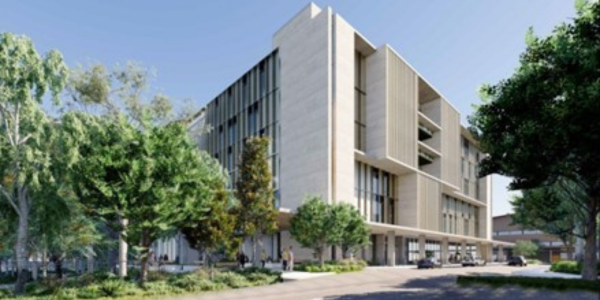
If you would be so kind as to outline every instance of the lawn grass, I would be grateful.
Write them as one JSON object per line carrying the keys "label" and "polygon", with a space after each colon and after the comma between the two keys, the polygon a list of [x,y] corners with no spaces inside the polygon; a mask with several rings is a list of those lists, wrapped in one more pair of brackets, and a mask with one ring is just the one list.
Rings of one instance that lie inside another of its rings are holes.
{"label": "lawn grass", "polygon": [[596,281],[591,281],[579,279],[549,278],[536,278],[532,277],[506,276],[458,276],[457,281],[458,285],[484,284],[489,285],[495,288],[507,285],[517,285],[525,288],[548,289],[563,291],[572,290],[582,290],[596,292],[600,293],[600,282]]}

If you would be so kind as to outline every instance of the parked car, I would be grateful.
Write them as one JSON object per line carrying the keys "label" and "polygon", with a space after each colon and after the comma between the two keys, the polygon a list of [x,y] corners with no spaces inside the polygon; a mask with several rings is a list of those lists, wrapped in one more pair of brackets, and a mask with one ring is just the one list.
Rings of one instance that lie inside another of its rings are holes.
{"label": "parked car", "polygon": [[424,258],[426,259],[422,259],[417,262],[417,268],[420,269],[426,269],[441,268],[441,263],[435,258]]}
{"label": "parked car", "polygon": [[483,259],[478,257],[473,259],[472,257],[467,257],[463,259],[462,264],[463,267],[471,266],[475,267],[476,266],[484,266],[486,265],[486,261]]}
{"label": "parked car", "polygon": [[527,260],[522,256],[512,256],[508,261],[508,265],[511,266],[519,266],[524,267],[522,266],[527,266]]}

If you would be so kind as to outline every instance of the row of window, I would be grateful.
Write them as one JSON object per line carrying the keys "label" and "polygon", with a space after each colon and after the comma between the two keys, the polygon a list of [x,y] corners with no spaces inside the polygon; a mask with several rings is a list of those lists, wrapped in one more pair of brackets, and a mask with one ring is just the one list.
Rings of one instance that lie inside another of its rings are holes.
{"label": "row of window", "polygon": [[396,186],[397,179],[395,175],[357,161],[355,163],[355,194],[358,210],[371,221],[391,224],[395,224],[395,212],[397,199],[394,197]]}
{"label": "row of window", "polygon": [[365,58],[360,52],[356,51],[355,54],[355,101],[354,99],[355,107],[355,126],[354,130],[355,134],[355,149],[366,151],[366,77]]}
{"label": "row of window", "polygon": [[204,123],[213,128],[202,139],[201,145],[203,149],[209,151],[229,171],[231,180],[231,189],[239,178],[237,167],[239,164],[245,141],[248,137],[257,136],[264,136],[270,138],[269,160],[273,177],[273,187],[277,198],[279,194],[280,157],[279,153],[280,133],[280,112],[279,71],[280,62],[276,51],[269,55],[234,83],[207,105],[204,119]]}
{"label": "row of window", "polygon": [[539,230],[501,230],[497,231],[494,231],[493,234],[494,236],[511,235],[528,235],[539,234],[543,234],[543,232]]}
{"label": "row of window", "polygon": [[447,233],[464,235],[469,236],[478,236],[479,220],[479,207],[470,204],[452,197],[445,195],[444,194],[442,202],[442,231]]}

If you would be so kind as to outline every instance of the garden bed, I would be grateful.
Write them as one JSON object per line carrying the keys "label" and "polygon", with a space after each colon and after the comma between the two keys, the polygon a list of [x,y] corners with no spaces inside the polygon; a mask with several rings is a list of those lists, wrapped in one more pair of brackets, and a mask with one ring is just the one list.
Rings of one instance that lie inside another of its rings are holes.
{"label": "garden bed", "polygon": [[361,260],[344,260],[340,261],[328,261],[322,266],[316,263],[306,263],[294,266],[294,270],[298,271],[302,271],[314,273],[323,272],[330,272],[339,273],[359,271],[363,270],[367,265],[365,261]]}
{"label": "garden bed", "polygon": [[458,276],[457,281],[458,285],[484,284],[489,285],[495,288],[508,285],[516,285],[526,288],[549,289],[562,291],[569,290],[583,290],[595,292],[600,292],[600,284],[596,281],[591,281],[579,279],[547,278],[508,276]]}
{"label": "garden bed", "polygon": [[92,274],[86,274],[61,281],[55,279],[29,283],[26,286],[26,297],[15,297],[7,290],[0,290],[0,299],[39,300],[47,300],[56,299],[65,300],[88,299],[117,298],[126,297],[130,299],[159,296],[197,293],[266,285],[282,282],[281,273],[271,271],[267,269],[248,268],[244,270],[215,270],[212,280],[207,271],[202,269],[192,272],[177,274],[173,274],[161,272],[150,272],[148,280],[142,288],[134,280],[126,280],[116,277],[113,273],[99,272]]}

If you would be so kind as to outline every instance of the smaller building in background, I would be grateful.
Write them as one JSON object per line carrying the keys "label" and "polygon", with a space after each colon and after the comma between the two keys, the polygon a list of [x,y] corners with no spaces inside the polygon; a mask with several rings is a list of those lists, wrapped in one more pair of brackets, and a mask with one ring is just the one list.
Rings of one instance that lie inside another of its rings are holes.
{"label": "smaller building in background", "polygon": [[[537,258],[538,259],[544,262],[554,262],[559,260],[568,258],[567,248],[560,239],[552,235],[547,234],[539,230],[526,229],[519,225],[513,225],[512,218],[512,214],[507,214],[493,217],[493,239],[496,240],[514,243],[518,241],[531,241],[537,244],[539,247]],[[506,257],[511,256],[512,249],[506,249]]]}

